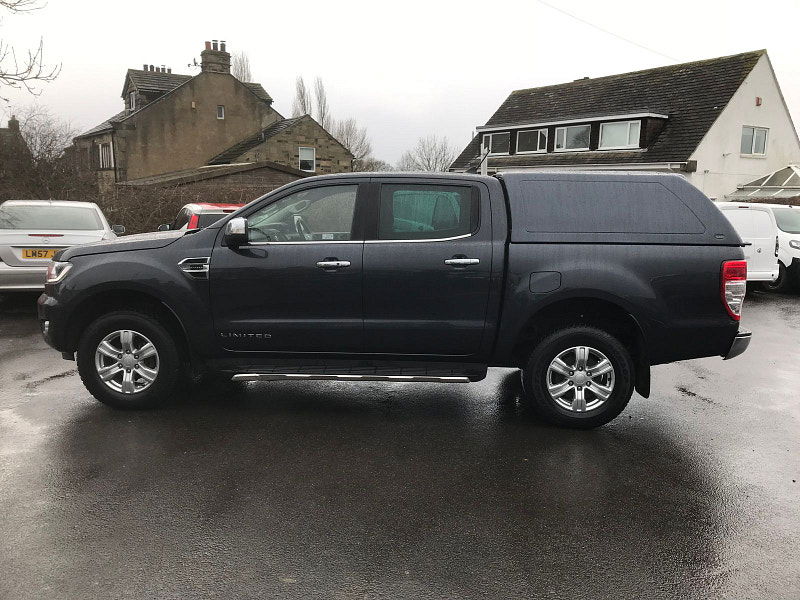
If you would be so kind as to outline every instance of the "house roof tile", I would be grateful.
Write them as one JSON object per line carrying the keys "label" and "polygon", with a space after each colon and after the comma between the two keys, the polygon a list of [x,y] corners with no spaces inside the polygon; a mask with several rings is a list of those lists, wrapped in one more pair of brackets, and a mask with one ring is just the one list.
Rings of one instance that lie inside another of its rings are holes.
{"label": "house roof tile", "polygon": [[[686,161],[765,51],[760,50],[735,55],[603,77],[582,79],[562,84],[513,91],[487,122],[487,126],[509,126],[648,112],[668,115],[667,125],[648,147],[646,152],[640,152],[635,162]],[[559,164],[610,164],[631,162],[631,152],[603,152],[601,156],[596,153],[578,153],[525,155],[524,163]],[[451,169],[468,169],[480,156],[480,136],[476,136],[453,163]],[[492,158],[492,164],[521,164],[522,157]]]}
{"label": "house roof tile", "polygon": [[207,163],[210,165],[218,165],[231,163],[247,151],[257,146],[266,140],[286,130],[301,120],[304,117],[295,117],[297,118],[284,119],[276,122],[259,132],[239,142],[213,158]]}

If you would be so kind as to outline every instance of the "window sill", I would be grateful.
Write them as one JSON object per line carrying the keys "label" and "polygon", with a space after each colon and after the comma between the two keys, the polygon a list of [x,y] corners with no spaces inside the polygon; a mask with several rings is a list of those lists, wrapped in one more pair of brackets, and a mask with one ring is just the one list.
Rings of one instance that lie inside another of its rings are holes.
{"label": "window sill", "polygon": [[545,154],[548,152],[545,150],[538,150],[536,151],[518,151],[514,154],[517,155],[521,155],[540,154]]}
{"label": "window sill", "polygon": [[762,159],[766,159],[768,155],[764,154],[740,154],[740,158],[749,158]]}

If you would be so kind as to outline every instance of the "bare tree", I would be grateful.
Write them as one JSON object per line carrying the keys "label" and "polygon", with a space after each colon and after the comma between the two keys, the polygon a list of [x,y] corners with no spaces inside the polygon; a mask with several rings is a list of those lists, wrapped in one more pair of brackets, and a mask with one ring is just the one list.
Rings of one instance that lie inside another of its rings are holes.
{"label": "bare tree", "polygon": [[332,119],[323,82],[320,77],[316,77],[314,85],[314,90],[316,114],[316,119],[323,128],[328,129],[331,124]]}
{"label": "bare tree", "polygon": [[19,122],[20,132],[28,147],[35,162],[40,163],[47,163],[55,161],[61,157],[65,149],[72,144],[72,140],[79,132],[69,123],[52,114],[47,108],[35,104],[29,106],[15,109],[14,113]]}
{"label": "bare tree", "polygon": [[296,80],[296,93],[293,105],[293,116],[298,117],[303,115],[312,113],[312,104],[311,95],[306,85],[302,76],[298,76]]}
{"label": "bare tree", "polygon": [[447,170],[456,157],[456,149],[451,146],[446,137],[440,138],[434,134],[423,138],[419,138],[414,148],[404,153],[397,165],[397,170],[404,171],[442,172]]}
{"label": "bare tree", "polygon": [[332,127],[334,137],[354,155],[354,170],[361,171],[366,169],[361,168],[364,160],[368,158],[372,150],[372,146],[367,134],[366,128],[359,126],[355,119],[351,117],[347,119],[335,122]]}
{"label": "bare tree", "polygon": [[375,158],[371,156],[367,156],[366,158],[359,162],[359,164],[354,164],[354,171],[369,172],[388,171],[392,171],[395,169],[388,162]]}
{"label": "bare tree", "polygon": [[231,71],[232,75],[242,82],[252,82],[252,75],[249,57],[245,52],[241,51],[233,54],[231,58]]}
{"label": "bare tree", "polygon": [[[54,80],[60,72],[62,65],[46,66],[44,59],[43,39],[40,39],[38,46],[34,49],[25,51],[20,57],[14,47],[0,39],[0,86],[5,86],[11,88],[22,88],[33,94],[37,93],[33,82],[46,82]],[[0,7],[12,13],[20,13],[29,12],[43,7],[39,0],[0,0]],[[7,100],[1,96],[0,99]]]}

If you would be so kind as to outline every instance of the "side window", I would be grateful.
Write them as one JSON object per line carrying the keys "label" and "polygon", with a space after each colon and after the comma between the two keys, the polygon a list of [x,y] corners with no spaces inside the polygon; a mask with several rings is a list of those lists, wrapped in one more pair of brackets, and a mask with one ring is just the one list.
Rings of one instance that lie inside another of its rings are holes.
{"label": "side window", "polygon": [[263,242],[346,241],[352,239],[352,231],[358,185],[337,185],[320,187],[300,191],[285,197],[265,207],[248,217],[248,237],[251,242]]}
{"label": "side window", "polygon": [[178,213],[171,229],[176,230],[185,229],[187,226],[190,218],[190,214],[188,209],[183,209]]}
{"label": "side window", "polygon": [[379,239],[390,240],[432,239],[451,237],[468,234],[476,229],[478,222],[478,191],[471,187],[436,185],[402,185],[386,184],[381,186],[379,228]]}

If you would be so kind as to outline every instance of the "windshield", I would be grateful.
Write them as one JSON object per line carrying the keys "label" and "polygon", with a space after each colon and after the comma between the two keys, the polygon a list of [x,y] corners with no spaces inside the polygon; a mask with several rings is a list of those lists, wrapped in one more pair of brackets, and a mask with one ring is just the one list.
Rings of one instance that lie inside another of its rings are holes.
{"label": "windshield", "polygon": [[0,207],[0,229],[21,230],[101,230],[103,226],[95,209],[81,206],[23,205],[8,205]]}
{"label": "windshield", "polygon": [[788,208],[773,208],[778,227],[784,232],[792,234],[800,234],[800,209]]}

